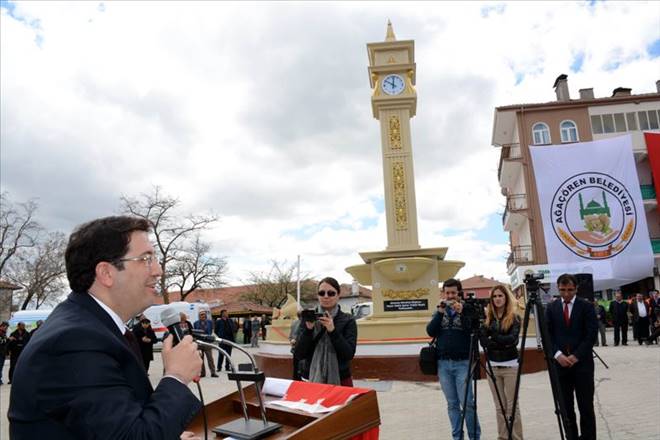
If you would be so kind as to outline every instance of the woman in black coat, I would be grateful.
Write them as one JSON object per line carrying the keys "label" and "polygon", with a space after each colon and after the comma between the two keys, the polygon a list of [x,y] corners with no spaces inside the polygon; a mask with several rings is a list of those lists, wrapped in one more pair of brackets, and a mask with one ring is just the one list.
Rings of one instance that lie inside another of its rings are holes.
{"label": "woman in black coat", "polygon": [[[494,378],[488,381],[495,404],[497,416],[498,440],[505,440],[509,438],[507,422],[510,418],[513,404],[515,387],[518,369],[518,348],[520,325],[520,319],[516,313],[517,301],[509,289],[502,285],[497,285],[491,289],[489,301],[486,312],[486,319],[481,334],[480,340],[493,370]],[[513,440],[522,440],[523,436],[519,405],[517,404],[512,436]],[[502,410],[504,406],[505,414]]]}
{"label": "woman in black coat", "polygon": [[334,278],[326,277],[319,283],[317,292],[319,303],[316,313],[312,310],[301,311],[301,323],[297,341],[294,347],[294,357],[302,361],[302,377],[312,382],[349,386],[353,386],[350,364],[355,354],[357,339],[357,327],[355,319],[349,314],[342,312],[338,303],[340,291],[340,285]]}
{"label": "woman in black coat", "polygon": [[139,345],[145,370],[148,372],[150,363],[153,359],[153,346],[156,341],[156,337],[155,333],[150,325],[150,320],[146,318],[143,318],[138,325],[133,328],[134,335]]}

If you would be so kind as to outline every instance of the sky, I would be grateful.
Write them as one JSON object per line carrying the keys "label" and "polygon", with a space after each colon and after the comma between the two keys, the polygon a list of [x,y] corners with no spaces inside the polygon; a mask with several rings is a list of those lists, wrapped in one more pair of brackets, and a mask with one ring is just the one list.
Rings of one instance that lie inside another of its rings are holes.
{"label": "sky", "polygon": [[570,95],[577,98],[579,89],[593,87],[596,97],[610,96],[614,87],[631,87],[634,93],[654,93],[660,70],[660,2],[467,2],[463,3],[329,2],[292,3],[166,2],[11,2],[0,0],[0,187],[16,202],[35,198],[39,204],[38,220],[49,229],[70,233],[73,227],[88,220],[120,212],[120,197],[150,192],[154,185],[181,200],[181,213],[214,213],[221,219],[205,235],[214,255],[228,257],[230,284],[244,283],[250,271],[267,271],[272,260],[294,262],[300,254],[302,271],[314,277],[334,276],[341,282],[352,282],[344,267],[362,263],[359,252],[382,250],[387,247],[379,123],[371,114],[366,43],[384,41],[388,18],[399,40],[415,40],[418,103],[417,115],[411,122],[419,237],[421,247],[448,247],[447,259],[465,261],[460,279],[478,274],[507,281],[508,234],[501,227],[505,202],[496,179],[500,151],[490,143],[495,106],[555,100],[553,83],[558,74],[567,73]]}

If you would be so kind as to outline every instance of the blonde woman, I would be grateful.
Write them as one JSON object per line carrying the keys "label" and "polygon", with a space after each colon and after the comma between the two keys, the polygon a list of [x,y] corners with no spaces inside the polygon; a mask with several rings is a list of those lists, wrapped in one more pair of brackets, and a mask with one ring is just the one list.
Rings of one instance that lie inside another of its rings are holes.
{"label": "blonde woman", "polygon": [[[493,368],[494,380],[488,380],[494,400],[497,414],[498,440],[508,440],[508,433],[507,424],[510,417],[513,404],[516,379],[518,368],[518,351],[517,346],[519,341],[520,319],[516,312],[517,301],[508,288],[502,285],[497,285],[491,289],[489,300],[486,310],[486,319],[480,341]],[[512,438],[516,440],[522,440],[522,423],[520,417],[519,405],[517,405]],[[502,414],[502,404],[506,410],[506,414]],[[499,392],[499,400],[496,393]]]}

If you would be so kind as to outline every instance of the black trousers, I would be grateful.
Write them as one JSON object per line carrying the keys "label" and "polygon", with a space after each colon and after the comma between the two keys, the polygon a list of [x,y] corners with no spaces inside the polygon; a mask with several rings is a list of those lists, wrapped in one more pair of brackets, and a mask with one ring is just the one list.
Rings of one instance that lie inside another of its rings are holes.
{"label": "black trousers", "polygon": [[620,332],[622,337],[621,341],[623,344],[627,344],[628,324],[627,322],[623,323],[614,323],[614,341],[615,345],[618,345],[620,341]]}
{"label": "black trousers", "polygon": [[10,355],[10,366],[9,370],[8,375],[9,382],[11,382],[13,378],[14,370],[15,372],[15,367],[21,352],[16,353],[12,352]]}
{"label": "black trousers", "polygon": [[[223,363],[223,359],[225,359],[225,356],[221,353],[218,354],[217,370],[220,371],[222,367]],[[223,344],[220,344],[220,348],[224,350],[230,356],[231,356],[232,350],[232,346]],[[230,360],[228,357],[225,361],[225,369],[229,371],[230,369]]]}
{"label": "black trousers", "polygon": [[300,359],[299,359],[294,356],[292,359],[293,367],[292,376],[293,380],[297,380],[298,381],[302,380],[300,372]]}
{"label": "black trousers", "polygon": [[[582,363],[582,360],[572,367],[564,368],[558,365],[559,379],[562,394],[570,424],[567,428],[572,434],[571,438],[583,440],[596,440],[596,423],[593,403],[594,393],[594,368],[593,359]],[[580,424],[579,422],[581,436],[578,437],[578,432],[574,402],[574,395],[577,403],[580,414]]]}
{"label": "black trousers", "polygon": [[641,346],[644,340],[649,337],[649,317],[639,317],[634,324],[636,331],[636,338]]}
{"label": "black trousers", "polygon": [[251,331],[244,331],[243,334],[243,344],[250,344],[251,338]]}

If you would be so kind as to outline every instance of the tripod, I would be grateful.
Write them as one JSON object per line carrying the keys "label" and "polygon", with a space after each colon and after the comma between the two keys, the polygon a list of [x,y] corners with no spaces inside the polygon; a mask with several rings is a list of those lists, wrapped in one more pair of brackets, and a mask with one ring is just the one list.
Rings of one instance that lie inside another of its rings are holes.
{"label": "tripod", "polygon": [[480,326],[475,328],[473,327],[470,334],[470,341],[468,371],[465,381],[464,402],[461,414],[461,440],[464,435],[463,426],[466,416],[468,408],[467,401],[469,387],[473,387],[473,428],[472,432],[476,433],[477,417],[477,381],[482,367],[495,386],[496,396],[501,410],[505,417],[505,422],[507,426],[507,431],[512,432],[506,419],[506,409],[495,380],[495,376],[488,355],[486,348],[484,346],[486,363],[487,368],[483,366],[480,357],[478,345],[480,330]]}
{"label": "tripod", "polygon": [[553,398],[554,407],[561,439],[573,440],[570,428],[570,422],[566,410],[566,406],[560,386],[558,369],[553,360],[553,355],[547,331],[543,306],[538,295],[539,286],[537,280],[532,276],[525,277],[525,282],[528,294],[528,298],[523,321],[523,332],[521,342],[520,356],[510,420],[507,427],[509,431],[508,439],[512,440],[512,431],[519,394],[520,382],[523,365],[525,345],[530,313],[533,308],[536,323],[537,333],[537,339],[540,334],[540,346],[543,350],[549,376]]}
{"label": "tripod", "polygon": [[469,356],[468,369],[465,381],[465,388],[463,402],[463,406],[461,414],[460,428],[461,426],[460,436],[461,440],[464,438],[464,432],[463,428],[468,408],[468,395],[470,387],[474,386],[473,401],[473,428],[472,432],[476,434],[477,420],[477,382],[479,373],[477,369],[480,365],[480,362],[478,346],[478,332],[473,328],[470,333]]}

